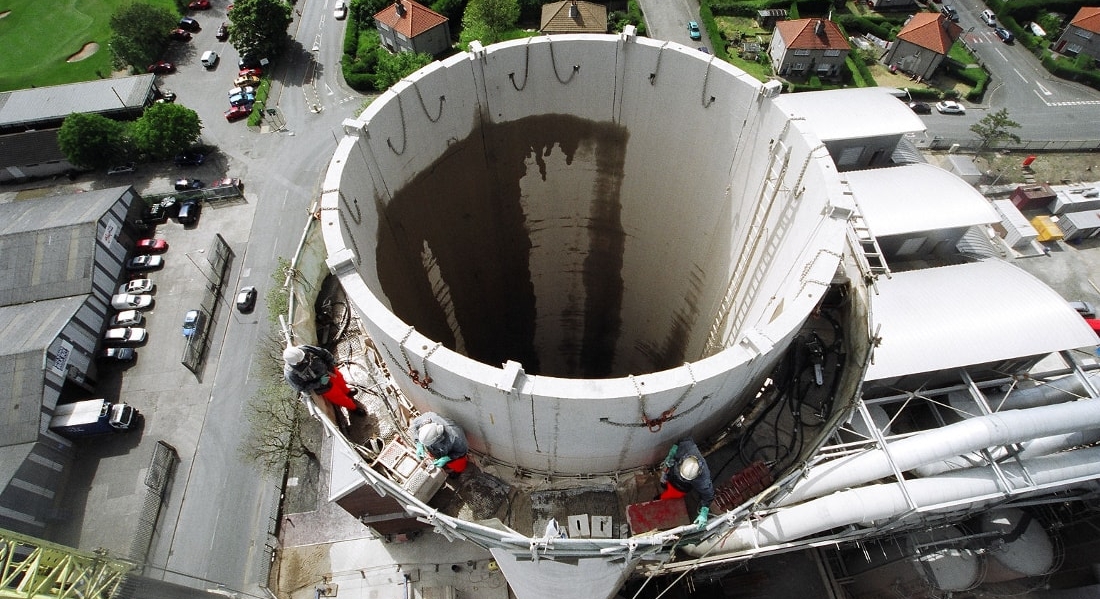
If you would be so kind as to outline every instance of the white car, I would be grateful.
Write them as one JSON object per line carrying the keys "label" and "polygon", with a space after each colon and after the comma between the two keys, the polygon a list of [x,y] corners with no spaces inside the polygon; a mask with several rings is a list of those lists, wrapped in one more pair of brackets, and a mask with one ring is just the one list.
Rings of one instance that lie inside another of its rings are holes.
{"label": "white car", "polygon": [[122,310],[141,309],[149,307],[152,303],[152,296],[145,294],[120,294],[112,297],[111,302],[111,306],[117,310]]}
{"label": "white car", "polygon": [[936,110],[942,114],[965,114],[965,108],[956,101],[946,100],[936,103]]}
{"label": "white car", "polygon": [[104,335],[104,342],[118,344],[122,343],[140,343],[145,341],[147,336],[147,332],[145,328],[130,327],[110,328]]}
{"label": "white car", "polygon": [[132,309],[122,311],[115,315],[111,322],[111,327],[127,327],[140,325],[143,321],[144,316],[141,312]]}
{"label": "white car", "polygon": [[347,6],[345,0],[338,0],[335,5],[334,10],[334,18],[338,20],[342,20],[346,18],[347,14]]}
{"label": "white car", "polygon": [[154,285],[151,279],[144,278],[142,279],[135,279],[123,284],[118,290],[118,294],[138,294],[147,293],[153,290]]}

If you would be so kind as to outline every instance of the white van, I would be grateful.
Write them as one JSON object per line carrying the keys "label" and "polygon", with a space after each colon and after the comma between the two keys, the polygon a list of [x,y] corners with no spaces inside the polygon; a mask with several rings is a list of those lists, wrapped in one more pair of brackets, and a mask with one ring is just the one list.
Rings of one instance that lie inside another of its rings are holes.
{"label": "white van", "polygon": [[201,59],[202,64],[206,69],[210,69],[214,68],[218,61],[218,55],[213,51],[207,51],[202,54]]}
{"label": "white van", "polygon": [[991,10],[987,9],[980,12],[980,17],[983,22],[989,26],[996,26],[997,22],[995,15]]}

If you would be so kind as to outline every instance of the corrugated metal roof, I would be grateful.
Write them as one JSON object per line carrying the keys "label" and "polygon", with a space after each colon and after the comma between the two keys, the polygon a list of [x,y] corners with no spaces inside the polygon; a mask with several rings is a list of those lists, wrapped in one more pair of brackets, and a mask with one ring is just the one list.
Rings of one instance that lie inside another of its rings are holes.
{"label": "corrugated metal roof", "polygon": [[0,128],[19,126],[64,119],[70,112],[99,113],[123,110],[140,110],[150,96],[155,78],[152,73],[128,77],[96,80],[85,82],[37,88],[0,92]]}
{"label": "corrugated metal roof", "polygon": [[999,220],[996,212],[985,197],[963,180],[947,171],[931,164],[916,163],[902,166],[848,172],[844,174],[869,227],[875,235],[880,236],[991,224]]}
{"label": "corrugated metal roof", "polygon": [[[774,99],[774,103],[794,119],[804,119],[811,125],[816,135],[823,141],[869,138],[923,132],[926,128],[922,120],[901,101],[877,88],[851,88],[805,93],[783,94]],[[852,106],[860,106],[860,110],[852,110]]]}
{"label": "corrugated metal roof", "polygon": [[75,194],[0,204],[0,306],[4,306],[90,293],[92,289],[92,276],[99,219],[127,192],[134,193],[131,188],[124,186]]}
{"label": "corrugated metal roof", "polygon": [[44,362],[47,349],[84,303],[87,296],[81,295],[12,306],[0,307],[0,338],[6,339],[0,354],[0,441],[4,445],[34,441],[39,433],[44,385]]}
{"label": "corrugated metal roof", "polygon": [[1027,272],[1001,260],[986,261],[896,273],[877,282],[879,293],[871,297],[874,325],[880,325],[881,344],[876,349],[865,379],[876,380],[1030,356],[1096,345],[1097,337],[1080,316],[1056,292]]}

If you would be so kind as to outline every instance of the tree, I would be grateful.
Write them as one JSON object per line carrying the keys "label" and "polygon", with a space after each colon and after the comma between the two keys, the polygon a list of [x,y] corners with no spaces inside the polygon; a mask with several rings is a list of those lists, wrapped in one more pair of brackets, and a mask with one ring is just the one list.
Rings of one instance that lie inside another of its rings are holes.
{"label": "tree", "polygon": [[485,44],[489,44],[501,41],[503,33],[514,27],[519,17],[520,11],[518,0],[469,0],[463,18],[463,28],[477,32],[481,41]]}
{"label": "tree", "polygon": [[157,160],[165,159],[195,144],[199,138],[202,124],[196,112],[179,104],[169,103],[160,103],[149,106],[141,118],[131,124],[130,131],[132,139],[137,149],[147,155],[150,159]]}
{"label": "tree", "polygon": [[350,18],[354,20],[360,27],[366,27],[373,26],[373,16],[385,8],[393,4],[393,0],[351,0],[349,7]]}
{"label": "tree", "polygon": [[229,29],[230,41],[241,57],[250,56],[258,58],[269,58],[278,55],[287,42],[287,29],[291,21],[291,6],[282,0],[240,0],[234,2],[233,10],[229,13],[230,22]]}
{"label": "tree", "polygon": [[58,145],[71,164],[87,168],[101,168],[122,162],[130,152],[126,134],[126,124],[96,114],[84,113],[73,113],[66,117],[58,132]]}
{"label": "tree", "polygon": [[247,411],[248,428],[238,449],[242,458],[256,465],[261,471],[274,477],[281,477],[288,461],[296,458],[305,457],[316,462],[317,456],[307,445],[303,436],[303,426],[310,423],[310,418],[297,393],[282,378],[282,343],[280,334],[272,333],[262,339],[257,357],[258,375],[262,383],[260,389],[248,400]]}
{"label": "tree", "polygon": [[1017,135],[1008,130],[1022,126],[1009,118],[1007,108],[1003,108],[996,112],[988,114],[970,127],[970,131],[976,134],[981,142],[978,149],[979,153],[991,143],[998,140],[1008,139],[1016,143],[1021,141]]}
{"label": "tree", "polygon": [[407,76],[433,61],[431,54],[423,53],[401,52],[394,54],[379,49],[375,75],[375,87],[379,90],[385,90]]}
{"label": "tree", "polygon": [[167,9],[142,2],[136,2],[120,7],[111,17],[109,23],[112,32],[109,43],[115,65],[121,68],[129,64],[142,70],[162,56],[170,41],[168,35],[177,25],[178,17]]}

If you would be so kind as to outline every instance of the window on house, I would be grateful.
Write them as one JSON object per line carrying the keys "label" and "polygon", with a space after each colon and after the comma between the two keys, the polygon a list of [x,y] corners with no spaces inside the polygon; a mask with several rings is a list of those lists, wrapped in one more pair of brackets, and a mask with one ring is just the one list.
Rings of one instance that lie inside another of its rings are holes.
{"label": "window on house", "polygon": [[1092,39],[1093,35],[1092,32],[1082,29],[1078,29],[1075,33],[1079,36],[1085,39]]}
{"label": "window on house", "polygon": [[793,55],[798,56],[806,56],[810,55],[810,51],[807,49],[796,49],[793,51]]}
{"label": "window on house", "polygon": [[829,57],[836,57],[840,56],[840,50],[834,49],[829,49],[824,52],[824,56]]}
{"label": "window on house", "polygon": [[801,71],[805,70],[805,67],[803,63],[796,63],[791,66],[793,71]]}

